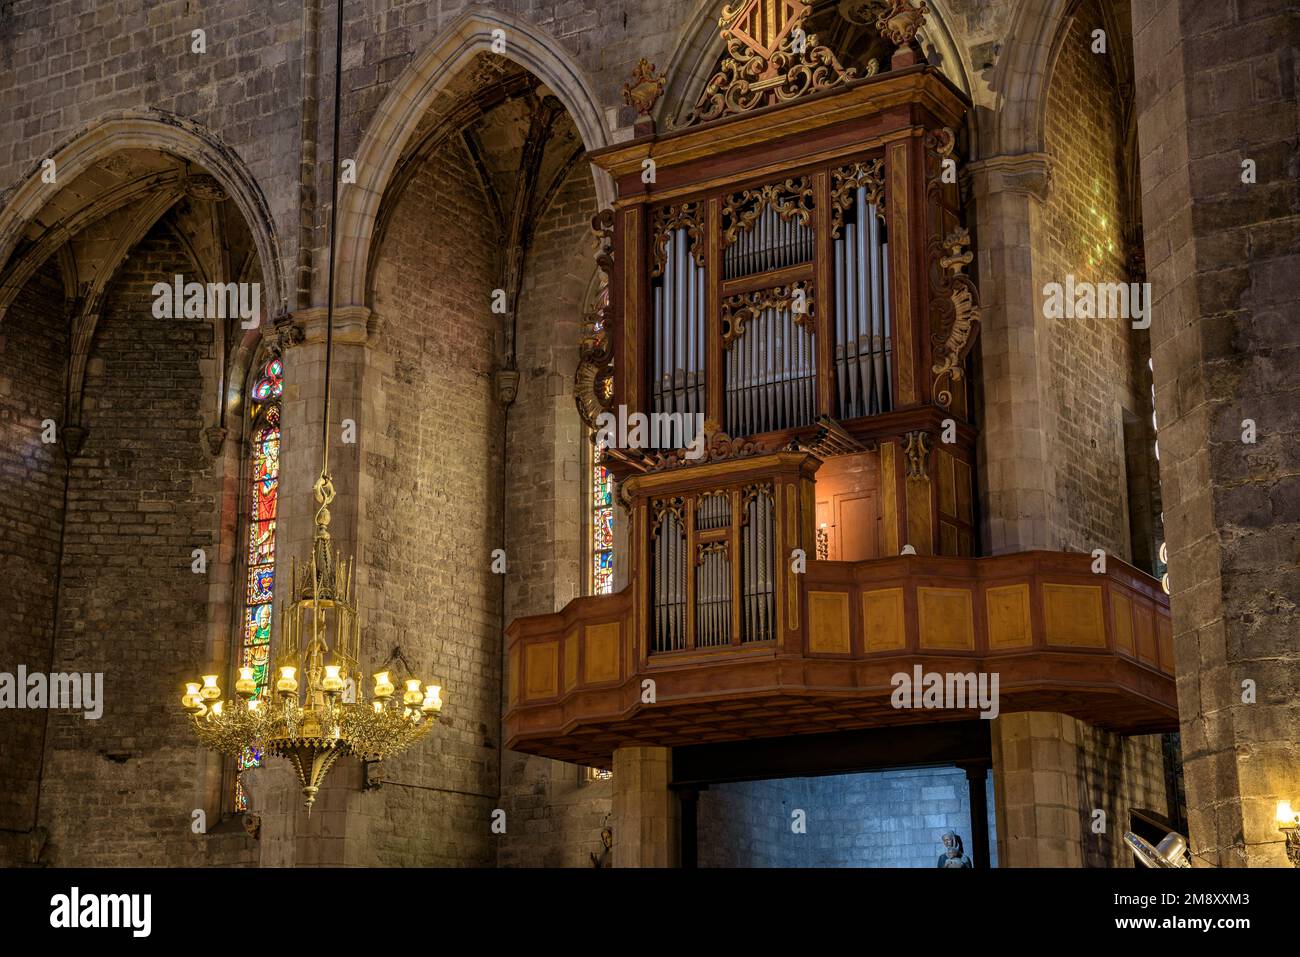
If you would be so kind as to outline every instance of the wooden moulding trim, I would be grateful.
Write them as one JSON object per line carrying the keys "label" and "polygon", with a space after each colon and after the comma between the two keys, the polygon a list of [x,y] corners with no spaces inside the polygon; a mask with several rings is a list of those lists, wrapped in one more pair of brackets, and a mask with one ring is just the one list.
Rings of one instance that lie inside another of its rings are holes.
{"label": "wooden moulding trim", "polygon": [[637,474],[627,479],[624,486],[625,494],[631,498],[696,491],[723,481],[728,485],[794,473],[810,476],[821,466],[821,459],[813,453],[781,451],[761,454],[657,472]]}
{"label": "wooden moulding trim", "polygon": [[937,69],[924,65],[867,78],[822,94],[706,124],[598,149],[587,154],[593,163],[617,177],[640,171],[642,160],[651,155],[659,166],[676,165],[788,136],[804,133],[843,121],[879,113],[896,107],[917,105],[929,109],[944,126],[959,123],[970,102]]}

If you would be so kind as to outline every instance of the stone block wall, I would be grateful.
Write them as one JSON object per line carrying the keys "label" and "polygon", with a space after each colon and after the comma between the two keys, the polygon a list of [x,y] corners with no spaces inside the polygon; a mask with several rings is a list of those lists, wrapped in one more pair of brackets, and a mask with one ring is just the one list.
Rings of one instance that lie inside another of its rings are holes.
{"label": "stone block wall", "polygon": [[[138,246],[109,289],[90,353],[84,390],[83,423],[88,431],[84,449],[72,462],[66,517],[60,610],[52,671],[103,673],[103,717],[93,721],[63,710],[50,712],[39,823],[49,828],[48,863],[134,866],[206,862],[210,843],[191,831],[192,810],[206,807],[201,783],[208,757],[197,745],[176,702],[182,681],[209,660],[207,647],[208,601],[211,576],[230,576],[218,561],[218,480],[200,438],[205,384],[200,366],[212,349],[213,329],[204,319],[155,319],[151,287],[159,278],[190,271],[189,260],[162,224]],[[206,574],[192,571],[193,549],[204,549],[208,562]]]}
{"label": "stone block wall", "polygon": [[[9,311],[0,330],[0,494],[0,671],[14,676],[20,664],[32,672],[48,672],[54,632],[54,602],[59,570],[66,464],[61,442],[48,444],[42,441],[43,423],[50,419],[62,429],[67,338],[62,282],[52,265],[29,282]],[[0,715],[0,832],[25,832],[35,824],[37,793],[47,715],[45,711],[7,710]],[[25,838],[13,853],[20,859],[26,852]]]}
{"label": "stone block wall", "polygon": [[[965,771],[959,768],[939,767],[713,785],[700,792],[698,803],[699,867],[935,867],[942,850],[942,835],[951,829],[961,836],[967,856],[971,856],[970,801]],[[992,775],[986,781],[991,864],[998,866]],[[795,833],[792,826],[796,809],[806,812],[806,833]]]}
{"label": "stone block wall", "polygon": [[414,669],[441,680],[446,705],[440,726],[421,744],[384,764],[385,779],[432,790],[386,785],[382,791],[359,796],[354,809],[367,824],[349,851],[357,864],[484,865],[493,860],[489,818],[499,789],[502,579],[491,571],[492,551],[501,545],[502,418],[493,387],[495,317],[490,313],[495,257],[492,223],[486,200],[466,156],[451,143],[419,170],[396,206],[376,262],[372,345],[367,378],[373,419],[359,421],[363,474],[358,496],[369,639],[366,651],[377,665],[398,645]]}
{"label": "stone block wall", "polygon": [[[1147,334],[1131,330],[1131,322],[1119,317],[1070,318],[1046,319],[1047,357],[1045,445],[1048,467],[1050,547],[1089,552],[1098,547],[1127,560],[1131,555],[1126,488],[1126,465],[1123,425],[1125,409],[1145,422],[1150,418],[1149,386],[1136,382],[1134,354]],[[1078,283],[1120,283],[1129,281],[1120,167],[1124,132],[1115,72],[1121,61],[1117,38],[1110,38],[1106,53],[1093,53],[1093,31],[1105,25],[1096,1],[1083,4],[1072,19],[1055,64],[1048,92],[1046,135],[1052,162],[1052,184],[1042,219],[1044,264],[1051,281],[1064,285],[1068,274]]]}

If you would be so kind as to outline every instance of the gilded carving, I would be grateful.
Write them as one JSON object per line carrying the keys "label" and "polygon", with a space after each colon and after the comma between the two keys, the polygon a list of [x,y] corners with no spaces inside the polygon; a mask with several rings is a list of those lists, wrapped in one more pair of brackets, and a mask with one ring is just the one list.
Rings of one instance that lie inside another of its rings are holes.
{"label": "gilded carving", "polygon": [[748,0],[738,8],[725,7],[718,24],[727,53],[683,125],[688,126],[789,101],[811,93],[835,87],[857,76],[857,70],[843,68],[829,48],[818,45],[817,36],[805,33],[802,28],[811,6],[798,0],[785,0],[774,4],[769,0]]}
{"label": "gilded carving", "polygon": [[794,177],[779,183],[742,191],[729,195],[724,201],[722,210],[724,245],[728,246],[734,243],[742,231],[748,231],[767,207],[776,211],[782,220],[787,222],[797,219],[805,228],[811,225],[814,207],[813,188],[809,177]]}
{"label": "gilded carving", "polygon": [[884,159],[872,159],[853,163],[833,170],[831,176],[831,235],[836,238],[840,236],[844,223],[844,213],[855,201],[856,188],[866,187],[868,202],[879,206],[883,201],[885,190]]}
{"label": "gilded carving", "polygon": [[938,261],[934,285],[937,295],[932,303],[933,391],[936,402],[947,409],[952,403],[952,384],[963,377],[963,361],[973,344],[981,316],[977,288],[964,270],[973,260],[968,230],[958,226],[941,243],[933,238],[930,244],[930,258]]}
{"label": "gilded carving", "polygon": [[632,79],[623,86],[622,93],[625,102],[634,107],[639,115],[648,117],[663,92],[667,81],[663,75],[656,75],[656,67],[645,58],[641,58],[632,73]]}
{"label": "gilded carving", "polygon": [[581,419],[588,429],[596,429],[599,415],[611,409],[613,400],[613,351],[608,329],[609,299],[603,296],[598,306],[584,318],[584,334],[579,347],[579,363],[575,373],[574,386],[575,403]]}
{"label": "gilded carving", "polygon": [[687,229],[688,250],[699,267],[704,267],[703,208],[701,202],[688,202],[680,204],[661,207],[655,210],[653,218],[653,246],[654,258],[652,275],[657,277],[663,274],[667,258],[667,246],[672,232],[680,228]]}
{"label": "gilded carving", "polygon": [[684,466],[737,459],[763,454],[768,451],[763,444],[752,439],[744,437],[732,438],[723,431],[709,431],[705,444],[703,453],[696,459],[687,459],[686,455],[689,449],[674,449],[661,451],[645,457],[644,462],[646,472],[660,472]]}
{"label": "gilded carving", "polygon": [[[789,310],[794,311],[794,322],[815,333],[814,311],[814,296],[811,282],[798,281],[789,285],[734,295],[722,301],[721,308],[721,326],[724,349],[729,349],[734,341],[744,334],[746,322],[765,309]],[[802,298],[803,311],[795,310]]]}
{"label": "gilded carving", "polygon": [[887,5],[877,17],[875,26],[881,35],[897,46],[902,47],[910,45],[923,23],[929,10],[926,0],[920,0],[919,6],[913,6],[914,0],[887,0]]}

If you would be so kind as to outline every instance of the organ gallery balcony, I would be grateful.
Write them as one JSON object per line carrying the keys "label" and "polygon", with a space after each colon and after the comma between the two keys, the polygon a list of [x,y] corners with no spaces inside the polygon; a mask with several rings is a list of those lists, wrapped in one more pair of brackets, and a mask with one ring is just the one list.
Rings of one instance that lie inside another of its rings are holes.
{"label": "organ gallery balcony", "polygon": [[[516,620],[508,629],[507,745],[512,749],[608,767],[614,750],[627,745],[669,746],[971,718],[969,699],[940,709],[895,706],[896,676],[937,675],[956,692],[969,675],[993,711],[1058,710],[1121,733],[1172,730],[1177,726],[1168,604],[1157,582],[1113,557],[1096,573],[1091,555],[1036,552],[980,558],[975,504],[981,400],[975,351],[981,323],[975,243],[961,185],[971,103],[935,68],[904,49],[885,72],[844,68],[829,50],[799,43],[807,4],[764,6],[751,1],[727,9],[720,25],[730,53],[688,117],[668,131],[642,120],[634,137],[588,155],[615,185],[615,202],[595,219],[608,291],[583,349],[574,391],[586,426],[600,436],[609,418],[668,417],[706,440],[689,455],[664,438],[600,437],[615,483],[626,587],[616,595],[578,599],[559,613]],[[645,63],[635,84],[650,102],[661,87]]]}
{"label": "organ gallery balcony", "polygon": [[558,613],[517,619],[508,630],[509,679],[508,748],[608,768],[613,750],[626,745],[669,746],[972,718],[980,703],[961,708],[896,707],[896,675],[930,674],[996,677],[998,711],[1061,711],[1117,733],[1152,733],[1177,729],[1171,627],[1167,599],[1156,580],[1113,557],[1099,574],[1091,555],[1040,551],[989,557],[910,555],[850,561],[817,560],[815,543],[799,573],[794,550],[814,541],[817,456],[805,451],[788,451],[632,477],[624,482],[631,504],[631,545],[639,572],[618,594],[577,599]]}

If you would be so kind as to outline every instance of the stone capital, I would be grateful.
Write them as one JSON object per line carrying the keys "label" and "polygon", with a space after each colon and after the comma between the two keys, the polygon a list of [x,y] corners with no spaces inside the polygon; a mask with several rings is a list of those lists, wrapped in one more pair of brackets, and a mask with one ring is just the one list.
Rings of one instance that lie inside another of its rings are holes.
{"label": "stone capital", "polygon": [[[369,342],[368,325],[371,312],[366,306],[335,306],[333,339],[336,344],[365,345]],[[323,307],[314,307],[295,311],[290,314],[291,321],[302,330],[302,337],[290,345],[308,343],[323,343],[326,338],[326,326],[327,310]]]}
{"label": "stone capital", "polygon": [[968,169],[973,179],[975,198],[1006,191],[1022,192],[1035,197],[1041,202],[1045,202],[1050,192],[1052,177],[1052,159],[1049,154],[1037,152],[989,157],[969,164]]}

